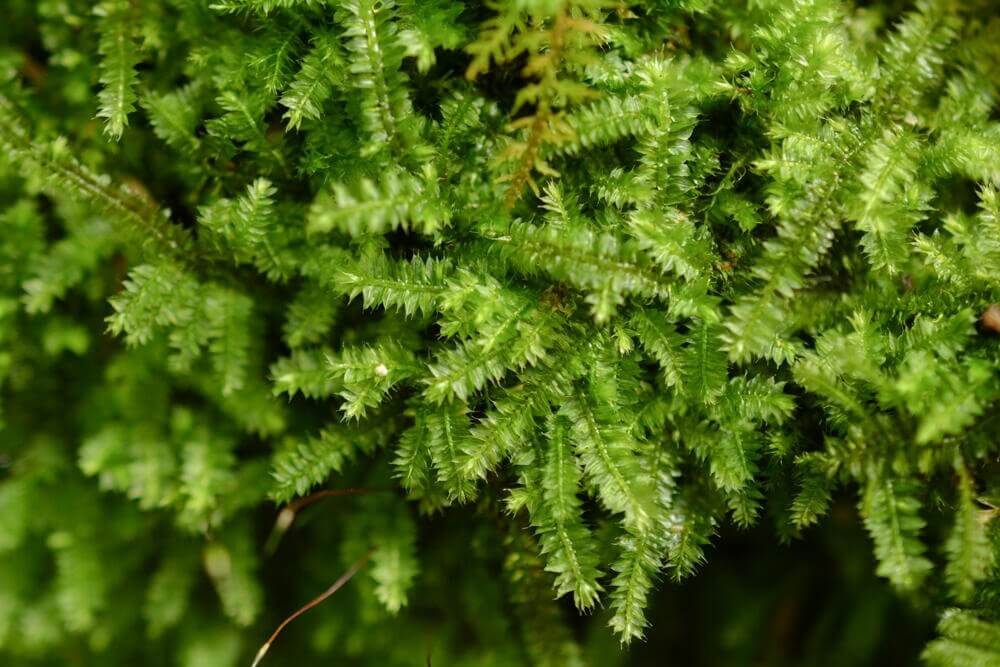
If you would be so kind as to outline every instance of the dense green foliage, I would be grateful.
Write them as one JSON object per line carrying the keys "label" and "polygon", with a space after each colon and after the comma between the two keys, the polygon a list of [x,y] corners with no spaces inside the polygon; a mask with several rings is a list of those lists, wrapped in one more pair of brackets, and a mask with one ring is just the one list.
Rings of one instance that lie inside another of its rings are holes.
{"label": "dense green foliage", "polygon": [[[361,559],[360,573],[276,641],[264,665],[616,665],[676,654],[683,664],[903,664],[921,654],[930,667],[1000,665],[1000,467],[1000,124],[1000,7],[992,0],[850,3],[839,0],[200,0],[5,0],[0,40],[0,659],[6,665],[168,665],[218,667],[249,663],[270,630]],[[696,574],[717,560],[741,571]]]}

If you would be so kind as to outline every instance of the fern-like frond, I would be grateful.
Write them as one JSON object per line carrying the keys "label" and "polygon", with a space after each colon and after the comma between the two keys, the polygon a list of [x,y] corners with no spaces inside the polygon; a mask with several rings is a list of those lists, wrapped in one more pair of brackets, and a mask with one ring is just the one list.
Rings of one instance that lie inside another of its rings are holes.
{"label": "fern-like frond", "polygon": [[928,644],[921,657],[929,667],[1000,667],[1000,628],[997,624],[979,618],[974,612],[957,609],[949,609],[944,612],[938,625],[938,632],[942,635]]}
{"label": "fern-like frond", "polygon": [[345,400],[341,408],[347,418],[363,418],[368,409],[377,407],[394,386],[419,373],[424,368],[417,361],[412,352],[397,344],[387,343],[378,345],[343,349],[339,353],[327,355],[326,363],[331,379],[340,389],[339,393]]}
{"label": "fern-like frond", "polygon": [[395,262],[380,252],[363,254],[353,264],[339,268],[334,278],[336,289],[350,298],[362,297],[365,306],[369,308],[377,307],[398,309],[408,316],[419,314],[425,315],[435,311],[448,288],[446,280],[452,269],[450,261],[416,257],[408,261]]}
{"label": "fern-like frond", "polygon": [[610,510],[624,515],[625,525],[638,532],[648,528],[651,520],[650,511],[653,491],[650,477],[643,470],[637,454],[639,444],[620,421],[621,417],[606,400],[611,381],[608,375],[610,368],[599,368],[592,372],[586,384],[575,387],[572,394],[566,398],[561,407],[561,412],[572,425],[570,437],[588,480],[593,486],[602,503]]}
{"label": "fern-like frond", "polygon": [[987,535],[987,522],[993,515],[987,510],[982,510],[977,507],[971,478],[964,466],[960,463],[957,467],[958,479],[958,490],[953,529],[945,545],[948,559],[945,570],[945,575],[957,600],[961,602],[969,602],[978,583],[986,578],[994,562],[994,554]]}
{"label": "fern-like frond", "polygon": [[335,87],[344,86],[343,75],[347,64],[341,52],[337,36],[331,33],[322,33],[314,38],[309,52],[302,61],[299,69],[280,99],[280,103],[287,109],[284,115],[290,129],[299,129],[305,120],[319,120],[323,113],[323,107],[333,93]]}
{"label": "fern-like frond", "polygon": [[401,124],[405,122],[412,112],[406,77],[401,68],[405,50],[400,41],[395,16],[395,2],[391,0],[341,0],[346,47],[353,56],[349,66],[351,81],[361,97],[362,116],[365,128],[369,135],[369,143],[364,152],[370,154],[377,152],[398,139]]}
{"label": "fern-like frond", "polygon": [[532,522],[539,534],[541,550],[546,559],[546,571],[556,573],[555,587],[557,597],[572,592],[577,608],[584,610],[594,607],[602,589],[598,581],[600,574],[595,540],[583,522],[580,501],[577,495],[580,489],[580,476],[579,465],[571,450],[568,438],[569,425],[563,417],[551,416],[547,419],[545,458],[541,479],[541,497],[536,510],[532,512]]}
{"label": "fern-like frond", "polygon": [[919,514],[920,503],[914,494],[914,486],[911,481],[875,476],[866,485],[861,501],[860,508],[866,526],[875,544],[875,554],[878,561],[877,573],[886,578],[901,590],[915,590],[932,570],[932,564],[924,555],[925,550],[920,534],[926,523]]}
{"label": "fern-like frond", "polygon": [[270,494],[275,501],[284,502],[307,493],[311,488],[323,482],[333,472],[339,472],[347,462],[384,444],[385,436],[383,430],[369,425],[364,430],[348,429],[339,425],[329,427],[316,436],[297,442],[290,442],[275,454],[272,464],[273,485]]}
{"label": "fern-like frond", "polygon": [[450,221],[450,213],[438,187],[436,172],[429,166],[419,175],[392,169],[386,170],[376,182],[364,178],[350,187],[343,184],[335,184],[315,200],[310,208],[308,228],[311,233],[322,233],[337,230],[356,237],[366,234],[382,234],[398,228],[412,229],[431,236]]}
{"label": "fern-like frond", "polygon": [[127,0],[102,0],[94,9],[100,35],[99,52],[102,57],[100,68],[102,89],[99,95],[100,106],[97,116],[106,119],[105,133],[114,140],[119,140],[128,124],[128,116],[136,109],[138,77],[136,66],[140,61],[140,51],[135,39],[136,16],[132,4]]}

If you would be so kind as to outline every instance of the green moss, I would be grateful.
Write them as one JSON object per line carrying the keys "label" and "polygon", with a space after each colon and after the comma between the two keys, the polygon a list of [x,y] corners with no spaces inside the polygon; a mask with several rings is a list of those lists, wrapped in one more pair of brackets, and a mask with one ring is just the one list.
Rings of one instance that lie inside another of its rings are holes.
{"label": "green moss", "polygon": [[931,666],[1000,664],[996,570],[1000,380],[1000,14],[991,0],[926,0],[855,5],[837,0],[518,1],[398,0],[9,0],[0,34],[0,661],[20,665],[231,665],[249,662],[274,626],[356,566],[359,574],[274,642],[264,664],[616,665],[657,663],[664,653],[690,664],[859,665],[923,659]]}

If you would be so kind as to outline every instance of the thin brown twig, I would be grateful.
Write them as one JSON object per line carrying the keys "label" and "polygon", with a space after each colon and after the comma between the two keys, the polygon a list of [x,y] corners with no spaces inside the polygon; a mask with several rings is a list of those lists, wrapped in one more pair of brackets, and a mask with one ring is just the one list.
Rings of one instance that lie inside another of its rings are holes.
{"label": "thin brown twig", "polygon": [[360,558],[325,591],[289,616],[280,624],[258,651],[250,667],[257,667],[260,663],[277,637],[289,623],[316,606],[320,604],[339,590],[356,574],[373,555],[375,548],[371,548],[365,555]]}
{"label": "thin brown twig", "polygon": [[265,544],[265,553],[272,554],[276,549],[281,538],[290,527],[301,509],[326,498],[359,495],[376,492],[388,491],[391,489],[356,487],[351,488],[331,489],[322,490],[292,501],[280,510],[270,534]]}
{"label": "thin brown twig", "polygon": [[329,489],[321,490],[295,500],[287,504],[282,511],[289,510],[296,513],[304,507],[329,497],[336,497],[352,495],[361,495],[385,490],[378,488],[356,487],[347,487],[349,488]]}

